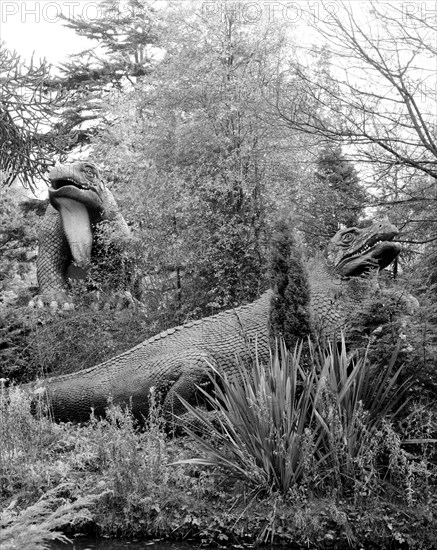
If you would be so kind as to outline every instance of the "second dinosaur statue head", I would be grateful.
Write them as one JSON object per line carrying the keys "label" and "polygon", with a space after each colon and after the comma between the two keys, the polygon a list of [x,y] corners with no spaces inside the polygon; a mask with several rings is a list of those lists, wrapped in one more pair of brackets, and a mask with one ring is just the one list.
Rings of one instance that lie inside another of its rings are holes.
{"label": "second dinosaur statue head", "polygon": [[377,221],[364,228],[350,228],[342,229],[336,233],[329,243],[326,254],[328,266],[332,267],[334,274],[343,278],[360,276],[374,269],[383,269],[392,263],[401,251],[401,244],[392,241],[399,233],[398,229],[387,221]]}
{"label": "second dinosaur statue head", "polygon": [[103,219],[111,219],[111,213],[116,207],[115,201],[111,193],[103,183],[98,168],[91,162],[75,162],[68,164],[54,166],[49,174],[50,186],[48,191],[51,205],[59,212],[62,222],[64,233],[68,241],[75,265],[85,270],[90,262],[93,239],[93,233],[92,226]]}
{"label": "second dinosaur statue head", "polygon": [[76,162],[71,164],[57,165],[51,170],[48,177],[50,181],[49,194],[50,203],[58,210],[64,199],[76,200],[91,210],[98,212],[104,208],[104,195],[106,192],[106,188],[102,180],[98,169],[94,164],[87,162]]}

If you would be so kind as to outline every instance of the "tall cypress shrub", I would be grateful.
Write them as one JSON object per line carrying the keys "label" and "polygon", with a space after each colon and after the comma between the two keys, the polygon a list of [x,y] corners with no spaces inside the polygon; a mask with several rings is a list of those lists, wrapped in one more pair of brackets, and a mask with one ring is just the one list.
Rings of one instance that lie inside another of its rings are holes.
{"label": "tall cypress shrub", "polygon": [[301,253],[292,232],[291,223],[285,219],[279,219],[275,225],[272,237],[270,269],[270,276],[273,293],[270,314],[270,328],[271,342],[274,346],[275,339],[283,338],[288,348],[293,348],[299,339],[305,339],[311,333],[309,284]]}

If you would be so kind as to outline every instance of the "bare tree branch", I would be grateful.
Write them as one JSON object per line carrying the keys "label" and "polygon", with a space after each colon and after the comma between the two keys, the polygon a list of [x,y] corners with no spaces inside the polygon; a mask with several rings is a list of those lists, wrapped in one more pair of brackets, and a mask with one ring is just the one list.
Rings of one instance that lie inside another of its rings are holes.
{"label": "bare tree branch", "polygon": [[[429,28],[421,19],[401,13],[399,4],[380,5],[369,1],[371,13],[383,28],[379,32],[377,23],[366,25],[357,18],[351,4],[338,2],[340,9],[323,23],[308,12],[306,16],[307,22],[314,27],[328,44],[313,50],[320,60],[325,56],[327,68],[321,77],[319,67],[314,68],[308,63],[290,60],[288,70],[281,74],[277,82],[278,88],[274,107],[282,119],[291,127],[328,138],[341,143],[349,143],[362,150],[373,144],[380,150],[373,150],[371,155],[378,156],[383,151],[396,162],[413,168],[433,177],[437,178],[437,149],[435,111],[436,107],[435,97],[428,93],[432,88],[429,84],[430,74],[423,57],[433,51],[432,45],[421,39],[420,29]],[[301,100],[295,105],[296,96],[287,94],[287,84],[296,81],[300,83]],[[339,60],[334,67],[331,59]],[[400,21],[401,14],[405,20]]]}

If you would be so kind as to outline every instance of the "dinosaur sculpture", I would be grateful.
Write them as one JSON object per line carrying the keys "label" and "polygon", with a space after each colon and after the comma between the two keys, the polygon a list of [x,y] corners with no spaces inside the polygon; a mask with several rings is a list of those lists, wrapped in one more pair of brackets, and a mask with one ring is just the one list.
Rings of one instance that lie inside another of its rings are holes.
{"label": "dinosaur sculpture", "polygon": [[[39,233],[39,248],[37,264],[37,277],[42,299],[55,307],[60,302],[68,309],[69,302],[65,291],[68,279],[84,279],[91,263],[97,254],[98,242],[96,227],[100,224],[109,225],[114,240],[130,239],[130,230],[119,211],[115,199],[103,182],[96,166],[88,161],[55,166],[49,174],[50,185],[49,190],[49,203]],[[40,299],[38,305],[43,305]]]}
{"label": "dinosaur sculpture", "polygon": [[[49,378],[43,381],[55,419],[64,420],[87,421],[93,407],[97,415],[103,414],[110,396],[115,404],[130,404],[135,416],[147,415],[150,391],[154,391],[163,398],[163,412],[168,415],[184,411],[177,395],[192,403],[196,402],[196,387],[208,381],[206,362],[232,375],[237,359],[244,362],[249,361],[256,341],[258,357],[266,361],[269,356],[269,315],[272,299],[272,291],[267,291],[255,302],[165,331],[147,340],[122,354],[91,368],[71,374]],[[349,312],[357,307],[369,288],[369,280],[364,275],[370,270],[376,271],[389,265],[400,252],[400,244],[391,241],[399,231],[387,222],[378,222],[364,229],[351,228],[338,232],[329,245],[325,259],[319,258],[313,262],[309,276],[312,319],[326,335],[346,325]]]}

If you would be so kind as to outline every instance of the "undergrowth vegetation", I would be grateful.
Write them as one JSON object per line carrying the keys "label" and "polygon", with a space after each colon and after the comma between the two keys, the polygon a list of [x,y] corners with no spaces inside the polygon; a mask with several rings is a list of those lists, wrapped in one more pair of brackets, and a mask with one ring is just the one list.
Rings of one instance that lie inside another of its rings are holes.
{"label": "undergrowth vegetation", "polygon": [[[327,494],[334,492],[343,497],[351,497],[355,503],[363,498],[399,493],[409,506],[430,494],[429,481],[435,477],[435,469],[431,462],[424,459],[423,445],[428,448],[437,441],[429,437],[414,437],[419,448],[416,456],[402,445],[402,439],[412,442],[411,435],[406,428],[417,413],[414,409],[407,413],[410,381],[399,382],[402,366],[395,371],[396,351],[388,364],[370,367],[366,355],[349,359],[344,341],[338,347],[336,342],[327,350],[317,349],[310,345],[311,367],[302,369],[299,347],[291,354],[282,342],[267,367],[255,360],[252,376],[241,365],[238,379],[229,379],[226,374],[215,372],[210,378],[215,390],[212,395],[201,389],[215,414],[211,419],[187,403],[186,407],[202,427],[200,431],[189,430],[203,454],[188,461],[193,464],[215,466],[255,487],[269,491],[279,491],[286,495],[301,484],[314,493]],[[400,418],[405,419],[403,434],[395,429]]]}
{"label": "undergrowth vegetation", "polygon": [[101,309],[95,309],[88,304],[73,311],[64,311],[45,309],[32,310],[26,306],[14,308],[6,308],[0,312],[0,376],[18,382],[25,382],[50,374],[63,374],[90,367],[128,349],[153,333],[154,328],[153,320],[142,311],[131,308],[116,310],[112,309],[109,316],[102,300],[91,305],[101,305]]}
{"label": "undergrowth vegetation", "polygon": [[436,511],[435,422],[431,412],[409,401],[410,383],[401,379],[402,369],[395,367],[395,354],[389,363],[370,366],[366,356],[348,358],[344,343],[325,350],[311,348],[311,365],[301,359],[301,348],[290,351],[280,342],[267,366],[255,360],[251,374],[241,367],[238,380],[210,371],[214,392],[205,395],[213,411],[207,412],[187,406],[196,428],[175,439],[166,429],[155,393],[150,393],[151,414],[139,427],[129,412],[109,404],[105,419],[92,416],[86,425],[52,423],[47,413],[43,394],[33,395],[14,387],[0,391],[0,487],[2,548],[44,548],[45,542],[76,532],[95,532],[102,535],[193,540],[207,544],[234,544],[279,542],[317,547],[327,544],[432,549],[437,543]]}

